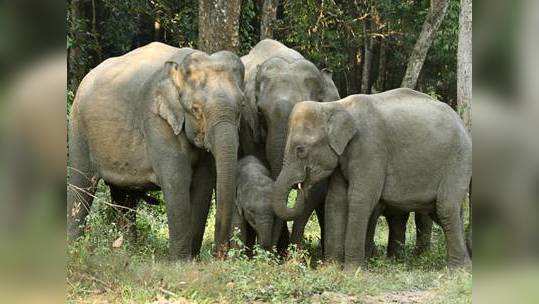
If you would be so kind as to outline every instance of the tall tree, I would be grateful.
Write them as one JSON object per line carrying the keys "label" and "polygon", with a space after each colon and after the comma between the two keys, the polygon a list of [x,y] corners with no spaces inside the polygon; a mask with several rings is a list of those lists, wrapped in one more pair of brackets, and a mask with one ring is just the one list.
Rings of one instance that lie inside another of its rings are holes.
{"label": "tall tree", "polygon": [[275,24],[277,12],[277,9],[279,5],[279,0],[265,0],[263,4],[261,17],[260,30],[260,40],[267,38],[273,38],[273,28]]}
{"label": "tall tree", "polygon": [[239,47],[239,19],[241,11],[241,0],[199,0],[199,35],[198,48],[210,54],[222,50],[237,52]]}
{"label": "tall tree", "polygon": [[83,68],[78,62],[81,55],[81,47],[77,43],[81,40],[80,37],[79,26],[81,21],[83,18],[82,0],[72,0],[68,3],[68,7],[70,15],[69,31],[71,44],[68,49],[68,77],[69,81],[68,86],[71,91],[75,91],[77,88],[79,83],[82,78]]}
{"label": "tall tree", "polygon": [[362,81],[361,88],[361,92],[364,94],[371,94],[371,85],[370,87],[371,79],[371,70],[373,58],[373,46],[374,40],[371,36],[371,17],[368,12],[363,21],[364,54],[363,59]]}
{"label": "tall tree", "polygon": [[423,65],[429,49],[442,22],[447,12],[449,4],[449,0],[431,0],[429,11],[422,27],[422,30],[409,58],[405,75],[402,82],[401,87],[415,88]]}
{"label": "tall tree", "polygon": [[459,26],[459,30],[457,66],[457,104],[459,112],[468,130],[471,131],[471,113],[472,91],[472,0],[461,0],[460,6]]}
{"label": "tall tree", "polygon": [[385,84],[387,69],[387,42],[386,42],[384,37],[383,36],[380,40],[379,53],[379,58],[378,77],[376,86],[376,90],[380,92],[385,90]]}

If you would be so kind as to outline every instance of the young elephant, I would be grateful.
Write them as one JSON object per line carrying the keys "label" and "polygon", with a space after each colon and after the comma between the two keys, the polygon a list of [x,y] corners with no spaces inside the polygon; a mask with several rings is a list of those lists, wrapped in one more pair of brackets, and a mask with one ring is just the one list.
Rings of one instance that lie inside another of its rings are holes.
{"label": "young elephant", "polygon": [[277,245],[277,250],[282,253],[287,248],[289,241],[289,236],[287,227],[285,222],[279,219],[274,213],[270,203],[270,198],[273,182],[270,176],[269,170],[254,156],[248,156],[241,159],[238,164],[237,177],[236,208],[232,219],[233,227],[239,229],[241,239],[248,250],[252,249],[256,239],[258,244],[266,250],[270,250]]}
{"label": "young elephant", "polygon": [[[397,89],[374,95],[355,95],[330,103],[303,102],[295,106],[290,118],[283,168],[276,182],[272,196],[272,205],[277,215],[283,219],[293,218],[304,209],[304,192],[320,180],[331,175],[325,209],[326,231],[326,254],[329,259],[344,260],[345,270],[354,271],[364,261],[366,236],[370,216],[375,208],[387,206],[405,211],[415,211],[428,212],[442,227],[446,236],[449,266],[470,265],[470,260],[465,245],[461,209],[471,177],[472,142],[458,115],[446,104],[433,100],[427,95],[408,89]],[[299,189],[298,198],[294,207],[289,209],[283,202],[294,185]]]}

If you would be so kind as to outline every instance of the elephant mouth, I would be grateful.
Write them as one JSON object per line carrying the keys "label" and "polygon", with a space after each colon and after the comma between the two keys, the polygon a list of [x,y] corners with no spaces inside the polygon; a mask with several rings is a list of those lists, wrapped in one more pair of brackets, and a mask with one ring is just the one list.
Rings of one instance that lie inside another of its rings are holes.
{"label": "elephant mouth", "polygon": [[309,188],[309,184],[306,177],[304,177],[293,183],[291,189],[293,189],[297,191],[296,199],[293,202],[292,206],[295,206],[298,200],[298,199],[302,199],[305,198],[305,194],[307,193]]}
{"label": "elephant mouth", "polygon": [[305,167],[304,172],[305,172],[304,175],[296,179],[295,182],[292,183],[292,188],[296,190],[301,191],[308,190],[310,186],[310,176],[311,170],[307,167]]}

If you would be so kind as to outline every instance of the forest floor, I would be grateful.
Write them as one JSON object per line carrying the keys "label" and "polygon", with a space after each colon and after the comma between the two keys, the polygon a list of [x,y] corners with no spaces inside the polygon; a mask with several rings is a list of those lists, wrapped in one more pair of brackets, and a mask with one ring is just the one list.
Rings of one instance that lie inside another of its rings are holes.
{"label": "forest floor", "polygon": [[[416,235],[412,218],[409,222],[404,259],[397,261],[388,259],[381,255],[370,260],[365,268],[357,271],[353,276],[343,273],[338,265],[322,263],[318,249],[319,229],[315,218],[311,218],[306,231],[306,238],[303,250],[292,249],[284,261],[262,251],[249,260],[240,250],[231,251],[229,259],[222,261],[215,260],[210,254],[213,237],[213,213],[209,218],[201,254],[197,261],[189,263],[174,263],[167,261],[167,227],[164,206],[153,206],[141,205],[137,212],[137,226],[139,237],[136,244],[123,239],[122,233],[112,219],[114,213],[106,203],[111,201],[108,192],[101,186],[89,217],[85,237],[68,247],[67,276],[67,303],[267,303],[471,303],[472,275],[468,271],[447,269],[445,261],[445,250],[444,237],[440,228],[435,225],[431,252],[416,258],[412,253]],[[387,241],[387,226],[385,220],[381,219],[376,232],[376,243],[379,252],[384,252]]]}

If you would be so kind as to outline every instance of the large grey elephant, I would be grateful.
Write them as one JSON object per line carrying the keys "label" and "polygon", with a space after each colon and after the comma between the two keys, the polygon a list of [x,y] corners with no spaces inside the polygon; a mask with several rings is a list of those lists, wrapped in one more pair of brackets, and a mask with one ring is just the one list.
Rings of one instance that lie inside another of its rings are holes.
{"label": "large grey elephant", "polygon": [[236,206],[232,221],[233,227],[239,229],[241,240],[248,250],[252,250],[255,240],[263,248],[267,250],[272,250],[275,246],[278,252],[284,252],[287,248],[289,244],[288,231],[283,231],[286,227],[281,219],[277,217],[273,211],[270,200],[272,187],[274,182],[271,178],[269,170],[254,156],[248,156],[241,159],[238,163],[236,201]]}
{"label": "large grey elephant", "polygon": [[111,186],[114,194],[161,189],[166,203],[169,232],[169,253],[172,259],[190,259],[200,248],[213,188],[216,188],[217,211],[216,216],[215,245],[218,255],[228,246],[236,185],[235,174],[239,141],[238,134],[241,104],[244,99],[243,94],[244,67],[237,55],[224,51],[211,55],[188,48],[176,48],[160,43],[152,43],[119,57],[108,59],[91,71],[81,82],[72,108],[69,133],[70,187],[68,194],[68,233],[71,239],[80,235],[98,180],[102,179]]}
{"label": "large grey elephant", "polygon": [[[305,207],[305,192],[322,179],[330,177],[329,187],[325,210],[325,250],[328,258],[340,261],[344,260],[345,269],[354,271],[364,261],[366,236],[370,217],[374,209],[386,206],[405,211],[419,211],[429,213],[435,222],[441,225],[446,237],[449,266],[470,265],[470,260],[465,246],[463,223],[461,215],[462,204],[467,194],[472,171],[472,147],[471,140],[459,116],[446,104],[434,100],[427,95],[408,89],[397,89],[374,95],[353,95],[338,101],[329,103],[303,102],[296,105],[290,116],[283,168],[276,181],[272,201],[273,209],[280,218],[287,219],[297,216]],[[284,202],[292,186],[300,189],[295,206],[290,209]]]}
{"label": "large grey elephant", "polygon": [[[322,71],[296,51],[289,48],[277,41],[269,39],[261,40],[247,55],[240,58],[245,66],[245,93],[247,98],[245,115],[242,120],[241,143],[241,148],[244,155],[254,155],[270,166],[272,177],[276,178],[281,169],[287,131],[288,118],[295,104],[305,100],[311,100],[321,102],[337,100],[340,98],[336,87],[329,73]],[[304,228],[314,209],[318,206],[319,222],[323,226],[323,217],[320,213],[323,209],[323,203],[325,196],[325,188],[322,183],[311,192],[310,198],[313,202],[310,209],[306,210],[302,215],[295,219],[291,239],[295,243],[300,243],[303,236]]]}

